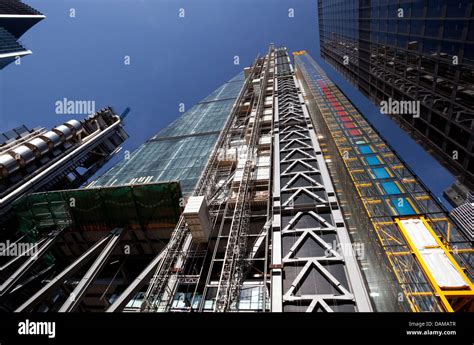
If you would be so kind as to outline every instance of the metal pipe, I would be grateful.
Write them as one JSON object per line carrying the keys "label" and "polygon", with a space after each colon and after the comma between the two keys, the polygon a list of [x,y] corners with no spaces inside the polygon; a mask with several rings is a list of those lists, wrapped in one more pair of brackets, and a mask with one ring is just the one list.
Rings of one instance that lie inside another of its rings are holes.
{"label": "metal pipe", "polygon": [[108,128],[104,130],[100,133],[100,128],[94,132],[89,136],[82,141],[82,145],[75,149],[64,157],[52,165],[12,192],[3,198],[0,199],[0,205],[4,204],[13,198],[19,196],[20,193],[31,186],[40,179],[48,174],[55,169],[68,161],[74,155],[84,150],[91,145],[91,139],[92,134],[95,138],[99,134],[101,136],[105,136],[119,125],[121,124],[121,120],[119,116],[115,116],[118,121],[112,125]]}

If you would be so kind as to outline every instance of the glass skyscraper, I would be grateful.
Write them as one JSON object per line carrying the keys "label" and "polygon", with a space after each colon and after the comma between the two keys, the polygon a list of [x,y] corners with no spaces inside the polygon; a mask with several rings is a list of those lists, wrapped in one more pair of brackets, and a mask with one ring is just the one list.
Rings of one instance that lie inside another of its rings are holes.
{"label": "glass skyscraper", "polygon": [[183,194],[189,194],[196,184],[207,162],[208,158],[227,119],[244,81],[243,71],[224,84],[181,116],[176,120],[147,141],[131,154],[129,158],[122,161],[89,185],[88,187],[113,186],[128,184],[153,183],[179,180]]}
{"label": "glass skyscraper", "polygon": [[[447,213],[417,177],[351,103],[310,56],[304,52],[295,53],[297,74],[302,81],[310,111],[325,154],[329,157],[328,167],[337,186],[337,192],[350,229],[353,242],[365,243],[365,255],[360,262],[375,305],[379,311],[408,310],[415,311],[457,311],[459,294],[444,286],[437,277],[448,275],[451,268],[441,268],[444,255],[449,258],[460,274],[464,276],[465,282],[472,280],[473,256],[469,234],[463,232],[447,217]],[[429,238],[433,252],[424,241]],[[425,265],[432,258],[438,263],[431,262]],[[454,289],[464,290],[463,286]],[[417,240],[426,235],[421,242]]]}
{"label": "glass skyscraper", "polygon": [[336,0],[330,1],[318,0],[318,7],[321,55],[378,106],[383,100],[410,101],[420,101],[419,117],[410,113],[389,115],[443,164],[454,173],[457,178],[471,189],[474,185],[474,162],[473,158],[474,140],[474,6],[470,0]]}
{"label": "glass skyscraper", "polygon": [[[311,58],[303,51],[295,53],[295,66],[291,62],[286,48],[270,46],[267,53],[256,58],[252,65],[220,87],[84,189],[31,194],[16,206],[24,234],[36,228],[35,239],[41,253],[51,250],[54,260],[45,261],[41,254],[30,260],[38,270],[55,265],[54,278],[33,285],[16,299],[7,297],[18,278],[31,276],[29,269],[19,269],[0,289],[8,310],[31,311],[223,312],[228,311],[279,312],[362,312],[374,311],[447,312],[473,310],[473,248],[465,233],[450,218],[439,202]],[[95,260],[86,274],[82,268],[93,256]]]}

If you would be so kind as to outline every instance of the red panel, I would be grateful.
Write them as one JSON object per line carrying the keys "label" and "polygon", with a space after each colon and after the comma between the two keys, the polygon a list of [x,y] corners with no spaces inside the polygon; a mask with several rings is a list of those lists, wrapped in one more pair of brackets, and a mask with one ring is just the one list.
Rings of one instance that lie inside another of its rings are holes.
{"label": "red panel", "polygon": [[347,132],[352,136],[354,136],[361,135],[361,131],[357,129],[352,129]]}
{"label": "red panel", "polygon": [[343,111],[337,111],[337,113],[335,114],[340,115],[347,115],[347,112]]}
{"label": "red panel", "polygon": [[344,123],[344,127],[348,129],[353,128],[355,128],[356,127],[354,123]]}
{"label": "red panel", "polygon": [[342,122],[352,122],[352,119],[349,117],[345,116],[341,116],[340,119]]}

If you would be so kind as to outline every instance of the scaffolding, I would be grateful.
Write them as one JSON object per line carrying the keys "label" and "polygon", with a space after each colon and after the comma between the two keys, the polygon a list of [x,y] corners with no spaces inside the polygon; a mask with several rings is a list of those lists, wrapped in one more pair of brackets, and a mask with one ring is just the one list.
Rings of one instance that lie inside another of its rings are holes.
{"label": "scaffolding", "polygon": [[141,229],[145,230],[162,229],[174,227],[178,220],[181,213],[181,190],[178,182],[165,183],[81,189],[36,193],[28,195],[16,202],[13,206],[19,220],[21,233],[37,233],[38,237],[44,232],[54,229],[66,228],[70,231],[108,231],[115,228],[125,226],[131,230]]}

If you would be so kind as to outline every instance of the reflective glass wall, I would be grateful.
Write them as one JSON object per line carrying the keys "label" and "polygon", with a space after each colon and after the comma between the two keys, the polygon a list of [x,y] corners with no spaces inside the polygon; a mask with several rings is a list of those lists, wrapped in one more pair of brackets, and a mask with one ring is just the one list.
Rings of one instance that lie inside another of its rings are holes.
{"label": "reflective glass wall", "polygon": [[183,194],[191,193],[203,170],[220,132],[224,126],[234,103],[244,83],[244,74],[240,73],[216,90],[203,100],[194,106],[172,123],[147,141],[131,154],[129,158],[120,162],[87,187],[112,186],[128,184],[149,183],[171,181],[180,181]]}
{"label": "reflective glass wall", "polygon": [[362,0],[358,1],[318,0],[321,47],[321,55],[374,102],[378,107],[383,100],[410,101],[419,101],[420,117],[410,113],[389,115],[428,149],[464,183],[472,189],[474,185],[474,161],[472,157],[474,148],[474,13],[472,0]]}

